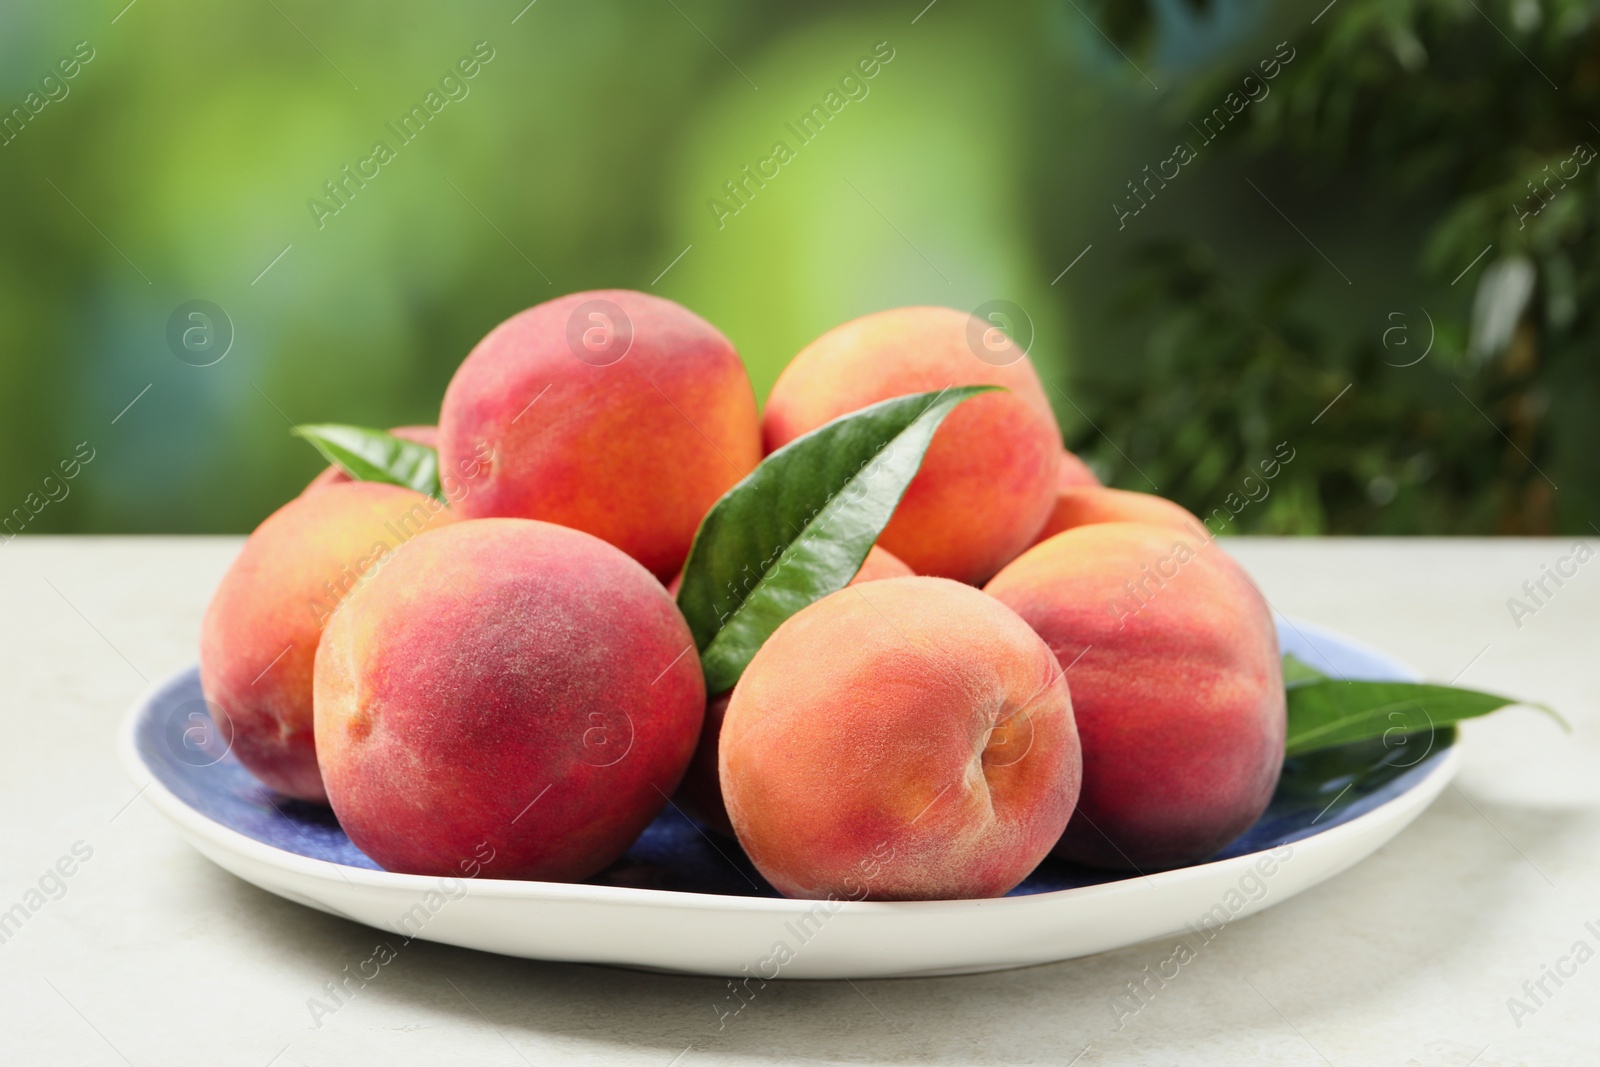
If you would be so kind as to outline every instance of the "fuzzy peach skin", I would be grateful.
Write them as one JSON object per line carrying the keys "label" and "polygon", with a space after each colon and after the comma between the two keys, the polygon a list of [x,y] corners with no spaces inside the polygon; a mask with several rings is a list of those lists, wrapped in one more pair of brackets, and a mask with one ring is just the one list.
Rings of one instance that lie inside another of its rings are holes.
{"label": "fuzzy peach skin", "polygon": [[1098,486],[1102,484],[1091,468],[1080,458],[1070,450],[1062,449],[1056,485],[1058,491],[1076,488]]}
{"label": "fuzzy peach skin", "polygon": [[[718,739],[731,692],[713,695],[708,703],[699,742],[675,800],[683,809],[709,827],[728,837],[735,836],[722,797],[718,774]],[[911,569],[887,551],[874,544],[849,586],[854,586],[867,582],[914,575]],[[676,593],[681,575],[668,586],[669,593]]]}
{"label": "fuzzy peach skin", "polygon": [[869,551],[856,575],[849,584],[856,585],[868,582],[892,578],[915,576],[915,571],[892,553],[878,545],[874,545]]}
{"label": "fuzzy peach skin", "polygon": [[304,801],[327,802],[314,748],[312,689],[314,656],[325,625],[340,608],[348,591],[369,579],[372,569],[391,561],[396,551],[423,531],[448,524],[456,517],[438,501],[399,486],[347,481],[295,498],[266,519],[253,533],[220,582],[202,623],[200,657],[201,681],[206,698],[221,713],[232,736],[232,750],[246,767],[272,789]]}
{"label": "fuzzy peach skin", "polygon": [[763,875],[787,897],[896,900],[977,898],[1003,895],[1027,876],[1051,849],[1073,810],[1082,766],[1071,701],[1061,669],[1045,644],[1011,610],[969,586],[937,577],[886,579],[840,590],[795,613],[760,648],[733,691],[720,736],[720,779],[729,817],[741,844]]}
{"label": "fuzzy peach skin", "polygon": [[1134,522],[1199,529],[1201,521],[1185,508],[1160,496],[1098,486],[1078,486],[1058,488],[1055,505],[1049,518],[1034,543],[1039,543],[1065,530],[1089,524],[1112,522]]}
{"label": "fuzzy peach skin", "polygon": [[[676,303],[643,293],[610,290],[570,294],[521,312],[496,327],[471,352],[451,380],[442,403],[439,434],[440,470],[467,472],[456,507],[467,517],[510,516],[553,522],[593,534],[624,550],[665,582],[682,566],[701,518],[719,497],[754,468],[761,458],[759,422],[753,390],[737,351],[712,325]],[[631,323],[632,343],[614,363],[608,344],[622,345],[624,324],[579,311],[584,304],[601,300],[613,302]],[[597,353],[580,360],[585,335],[603,346]]]}
{"label": "fuzzy peach skin", "polygon": [[1149,870],[1204,861],[1246,830],[1266,810],[1284,759],[1286,709],[1278,645],[1271,611],[1247,575],[1202,530],[1133,523],[1098,523],[1065,531],[1026,553],[993,578],[985,591],[1012,608],[1044,638],[1067,671],[1083,747],[1083,786],[1076,813],[1056,849],[1065,858],[1102,867]]}
{"label": "fuzzy peach skin", "polygon": [[[437,447],[437,427],[429,425],[409,425],[390,428],[387,432],[396,437],[431,447]],[[302,492],[308,491],[332,484],[344,484],[353,480],[337,466],[330,465],[317,475]]]}
{"label": "fuzzy peach skin", "polygon": [[353,842],[387,871],[450,876],[486,848],[495,857],[482,865],[486,877],[572,881],[588,878],[622,855],[675,790],[696,744],[705,704],[704,682],[687,624],[659,582],[634,560],[596,537],[557,525],[525,519],[468,520],[421,537],[350,598],[321,643],[314,674],[318,756],[333,809]]}
{"label": "fuzzy peach skin", "polygon": [[918,472],[878,542],[918,573],[980,583],[1026,548],[1049,515],[1060,465],[1061,434],[1035,370],[1025,354],[999,367],[977,357],[968,332],[975,320],[965,312],[939,307],[910,307],[876,313],[839,326],[812,342],[795,357],[773,387],[763,418],[764,447],[769,452],[841,415],[895,396],[965,385],[997,384],[1009,391],[969,398],[949,414],[934,437]]}

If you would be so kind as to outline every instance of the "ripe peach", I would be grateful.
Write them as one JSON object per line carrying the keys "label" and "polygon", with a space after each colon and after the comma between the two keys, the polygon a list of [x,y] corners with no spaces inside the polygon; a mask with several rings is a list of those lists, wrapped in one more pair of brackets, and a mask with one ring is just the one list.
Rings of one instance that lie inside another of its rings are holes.
{"label": "ripe peach", "polygon": [[853,585],[890,578],[914,576],[915,572],[905,563],[892,553],[878,545],[874,545],[869,551],[856,575],[849,584]]}
{"label": "ripe peach", "polygon": [[344,597],[420,532],[450,523],[455,516],[436,500],[396,485],[346,482],[296,497],[266,519],[253,533],[224,576],[205,614],[201,635],[200,663],[203,692],[224,720],[218,728],[231,731],[232,751],[263,783],[293,798],[323,803],[327,800],[314,749],[312,691],[314,656],[326,622],[341,608]]}
{"label": "ripe peach", "polygon": [[1062,449],[1056,486],[1058,491],[1068,489],[1101,485],[1100,479],[1085,462],[1070,450]]}
{"label": "ripe peach", "polygon": [[1080,753],[1067,686],[1050,649],[1010,610],[973,588],[945,579],[912,576],[869,583],[838,591],[792,615],[762,646],[734,689],[720,736],[720,777],[729,816],[738,839],[762,874],[786,896],[807,898],[944,899],[1000,896],[1020,882],[1050,850],[1071,814],[1080,778]]}
{"label": "ripe peach", "polygon": [[982,582],[1029,545],[1049,513],[1060,465],[1061,434],[1034,368],[1024,353],[979,359],[971,339],[976,318],[950,308],[912,307],[871,314],[833,329],[804,348],[781,374],[769,397],[763,423],[765,446],[769,452],[841,415],[895,396],[962,385],[998,384],[1010,391],[975,396],[952,411],[935,435],[921,466],[879,542],[919,574],[948,577],[971,583]]}
{"label": "ripe peach", "polygon": [[623,853],[675,790],[696,743],[705,704],[704,682],[687,624],[658,581],[625,554],[593,536],[552,524],[519,518],[464,521],[421,537],[349,600],[328,629],[315,663],[316,745],[331,805],[352,841],[386,870],[452,876],[486,847],[494,858],[482,864],[488,877],[576,881],[592,876]]}
{"label": "ripe peach", "polygon": [[[409,425],[390,428],[388,432],[393,436],[431,447],[437,447],[437,427],[429,425]],[[353,480],[337,466],[330,465],[317,475],[302,492],[308,491],[332,484],[343,484]]]}
{"label": "ripe peach", "polygon": [[466,517],[511,516],[554,522],[598,536],[630,554],[665,582],[682,564],[702,516],[723,493],[752,470],[761,458],[759,423],[754,395],[743,365],[732,344],[710,324],[672,301],[637,292],[611,290],[570,294],[523,311],[496,327],[473,349],[450,382],[441,409],[439,437],[441,471],[464,471],[462,496],[454,505]]}
{"label": "ripe peach", "polygon": [[1070,529],[1031,549],[994,577],[985,590],[1019,613],[1047,642],[1068,673],[1084,756],[1082,795],[1056,853],[1068,859],[1104,867],[1144,870],[1177,866],[1207,859],[1253,824],[1270,801],[1284,759],[1285,699],[1275,627],[1267,605],[1245,572],[1201,531],[1134,523],[1099,523]]}
{"label": "ripe peach", "polygon": [[[699,742],[676,798],[681,807],[711,828],[729,837],[735,836],[723,801],[718,774],[718,739],[730,696],[731,691],[712,696],[708,704]],[[890,578],[913,576],[911,569],[890,553],[874,544],[849,586]],[[676,594],[679,579],[675,578],[668,588],[670,593]]]}
{"label": "ripe peach", "polygon": [[1037,544],[1065,530],[1089,524],[1113,522],[1133,522],[1180,527],[1195,530],[1200,529],[1200,520],[1181,506],[1160,496],[1098,486],[1059,487],[1051,515],[1035,540]]}

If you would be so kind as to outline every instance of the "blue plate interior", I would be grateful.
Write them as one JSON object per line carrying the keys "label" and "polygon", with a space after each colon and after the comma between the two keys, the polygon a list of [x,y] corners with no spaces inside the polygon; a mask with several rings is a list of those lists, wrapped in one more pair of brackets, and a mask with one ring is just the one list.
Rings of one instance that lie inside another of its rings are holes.
{"label": "blue plate interior", "polygon": [[[160,688],[142,710],[134,729],[137,752],[159,782],[198,813],[249,838],[294,854],[367,869],[381,869],[350,842],[329,809],[287,798],[264,787],[217,741],[196,673],[191,669]],[[1376,741],[1323,750],[1288,760],[1274,798],[1262,818],[1216,858],[1248,854],[1311,836],[1349,821],[1414,788],[1443,759],[1455,736],[1448,728],[1395,746]],[[749,863],[737,843],[708,832],[670,805],[640,836],[622,859],[593,879],[593,883],[718,894],[778,896]],[[1317,630],[1313,636],[1279,620],[1281,649],[1333,676],[1379,680],[1412,680],[1387,661]],[[1090,869],[1049,858],[1010,894],[1025,895],[1121,880],[1136,874]]]}

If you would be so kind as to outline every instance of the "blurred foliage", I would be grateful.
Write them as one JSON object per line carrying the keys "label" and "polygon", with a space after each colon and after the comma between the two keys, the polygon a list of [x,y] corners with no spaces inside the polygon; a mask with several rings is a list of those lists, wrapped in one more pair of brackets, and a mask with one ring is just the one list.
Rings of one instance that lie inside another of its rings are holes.
{"label": "blurred foliage", "polygon": [[[1197,512],[1209,515],[1275,441],[1286,438],[1298,454],[1261,501],[1228,518],[1232,531],[1372,533],[1591,533],[1597,485],[1595,352],[1600,346],[1600,274],[1593,252],[1600,225],[1600,127],[1600,35],[1595,4],[1550,0],[1475,5],[1461,0],[1342,0],[1317,33],[1291,37],[1297,60],[1224,147],[1254,165],[1295,174],[1306,201],[1345,202],[1344,223],[1375,234],[1402,216],[1417,238],[1398,253],[1410,268],[1381,323],[1356,334],[1312,313],[1308,276],[1324,266],[1312,247],[1248,284],[1196,240],[1147,242],[1119,306],[1146,327],[1137,375],[1080,384],[1105,436],[1083,426],[1073,439],[1129,488],[1150,488],[1145,476]],[[1189,97],[1190,110],[1202,112],[1250,73],[1249,62],[1199,80]],[[1157,4],[1124,17],[1123,47],[1144,52]]]}
{"label": "blurred foliage", "polygon": [[[1556,180],[1580,141],[1599,145],[1600,46],[1591,5],[1564,0],[1355,0],[1287,6],[1252,0],[1003,0],[983,5],[817,2],[774,7],[715,0],[526,5],[526,0],[334,5],[288,0],[257,6],[72,1],[0,7],[0,116],[27,108],[21,130],[0,138],[0,515],[29,511],[28,531],[244,531],[299,488],[321,464],[290,422],[431,423],[448,376],[477,339],[511,313],[561,292],[609,285],[645,289],[685,302],[735,340],[762,395],[795,350],[837,322],[894,304],[1016,302],[1032,317],[1034,357],[1074,445],[1115,485],[1163,491],[1203,515],[1229,509],[1227,529],[1288,532],[1587,532],[1600,490],[1593,349],[1597,159]],[[1125,225],[1108,207],[1283,42],[1296,52],[1264,94]],[[320,225],[308,205],[482,41],[495,55],[396,157]],[[895,57],[730,218],[709,206],[882,41]],[[174,358],[167,331],[175,309],[196,299],[222,306],[235,334],[226,358],[206,367]],[[43,83],[82,42],[94,53],[63,86]],[[1294,455],[1264,486],[1244,481],[1283,443]]]}

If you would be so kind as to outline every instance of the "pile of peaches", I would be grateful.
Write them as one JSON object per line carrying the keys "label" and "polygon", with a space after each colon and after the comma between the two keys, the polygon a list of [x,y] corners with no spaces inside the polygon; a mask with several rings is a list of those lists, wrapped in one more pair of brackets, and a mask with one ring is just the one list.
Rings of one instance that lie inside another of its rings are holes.
{"label": "pile of peaches", "polygon": [[[996,897],[1014,888],[1051,852],[1071,862],[1136,871],[1178,866],[1210,858],[1258,819],[1272,795],[1285,754],[1285,689],[1272,617],[1259,592],[1188,511],[1162,498],[1107,488],[1069,451],[1031,361],[1005,334],[961,311],[923,306],[875,313],[832,329],[793,357],[761,412],[738,352],[715,327],[678,304],[639,292],[575,293],[520,312],[491,331],[463,361],[444,394],[437,427],[398,427],[387,475],[353,463],[331,467],[256,529],[221,582],[202,625],[201,676],[205,695],[236,756],[270,791],[331,808],[353,843],[387,871],[452,876],[487,843],[495,850],[481,877],[583,882],[612,865],[669,804],[687,812],[709,836],[733,838],[771,885],[790,897],[898,900]],[[800,513],[793,499],[903,399],[969,388],[919,444],[910,429],[866,449],[862,470],[905,469],[903,479],[857,477]],[[746,654],[713,662],[708,650],[725,632],[746,642]],[[407,488],[418,463],[431,464],[436,490]]]}

